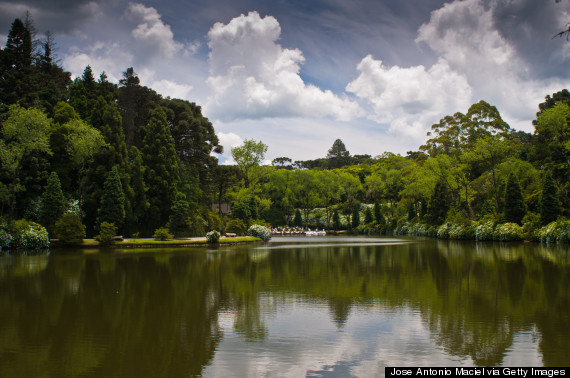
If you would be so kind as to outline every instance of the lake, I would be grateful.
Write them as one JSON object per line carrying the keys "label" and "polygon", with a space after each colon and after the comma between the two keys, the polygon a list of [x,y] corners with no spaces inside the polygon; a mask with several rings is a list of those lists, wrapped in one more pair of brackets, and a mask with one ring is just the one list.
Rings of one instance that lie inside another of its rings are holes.
{"label": "lake", "polygon": [[318,236],[314,237],[274,237],[269,243],[215,248],[106,251],[99,253],[55,249],[39,255],[0,255],[0,377],[239,377],[260,376],[283,377],[363,377],[384,375],[384,366],[570,366],[570,253],[567,247],[548,247],[535,244],[482,243],[411,239]]}

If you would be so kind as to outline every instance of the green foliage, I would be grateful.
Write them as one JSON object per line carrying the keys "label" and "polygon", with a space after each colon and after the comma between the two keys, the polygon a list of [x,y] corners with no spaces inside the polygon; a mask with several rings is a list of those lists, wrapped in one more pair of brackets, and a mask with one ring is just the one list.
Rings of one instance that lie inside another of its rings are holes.
{"label": "green foliage", "polygon": [[153,237],[155,240],[164,241],[168,240],[173,238],[173,237],[172,233],[171,235],[169,229],[167,228],[162,227],[155,230]]}
{"label": "green foliage", "polygon": [[271,237],[271,231],[266,227],[261,225],[255,224],[253,224],[253,225],[249,227],[247,234],[248,236],[252,236],[257,237],[265,241],[267,241],[272,238]]}
{"label": "green foliage", "polygon": [[13,238],[9,230],[8,226],[4,224],[0,224],[0,251],[4,248],[9,248],[13,239]]}
{"label": "green foliage", "polygon": [[298,209],[296,209],[295,216],[293,222],[293,226],[298,227],[302,227],[303,225],[303,221],[300,210]]}
{"label": "green foliage", "polygon": [[234,233],[238,235],[245,235],[247,230],[247,228],[244,222],[238,219],[232,219],[226,224],[225,228],[225,232],[230,233]]}
{"label": "green foliage", "polygon": [[545,225],[555,221],[560,213],[560,205],[557,188],[554,180],[550,172],[551,171],[546,171],[543,176],[542,193],[540,203],[540,207],[541,221],[543,225]]}
{"label": "green foliage", "polygon": [[352,213],[352,217],[351,222],[352,228],[357,228],[360,224],[360,204],[356,204],[353,206]]}
{"label": "green foliage", "polygon": [[56,238],[59,239],[59,243],[64,244],[78,244],[82,242],[85,237],[85,227],[82,223],[80,218],[74,214],[68,213],[59,218],[55,224],[54,233]]}
{"label": "green foliage", "polygon": [[541,226],[540,215],[530,212],[525,215],[522,221],[523,225],[523,232],[526,239],[532,241],[536,241],[534,242],[540,241],[540,237],[539,233]]}
{"label": "green foliage", "polygon": [[434,225],[442,224],[445,220],[448,212],[450,208],[450,198],[451,196],[447,185],[445,181],[439,180],[436,185],[432,196],[428,206],[428,213],[427,217],[429,222]]}
{"label": "green foliage", "polygon": [[222,230],[222,220],[218,213],[213,212],[208,210],[205,215],[208,229],[213,230]]}
{"label": "green foliage", "polygon": [[98,235],[94,238],[103,246],[114,244],[114,237],[117,231],[117,227],[112,223],[106,222],[102,222],[99,227],[100,230]]}
{"label": "green foliage", "polygon": [[220,234],[217,230],[213,230],[207,233],[206,234],[206,239],[208,243],[218,243],[221,235]]}
{"label": "green foliage", "polygon": [[504,213],[506,222],[516,223],[520,225],[527,211],[523,196],[521,187],[517,178],[512,171],[508,179],[505,194],[505,198]]}
{"label": "green foliage", "polygon": [[370,209],[370,207],[367,207],[365,213],[365,224],[368,224],[373,222],[374,221],[373,217],[372,212]]}
{"label": "green foliage", "polygon": [[178,192],[171,208],[171,213],[168,224],[170,230],[175,233],[182,232],[188,229],[189,225],[190,205],[186,199],[186,196],[182,193]]}
{"label": "green foliage", "polygon": [[232,157],[242,171],[244,179],[244,184],[247,189],[250,185],[255,180],[254,173],[256,167],[264,160],[268,147],[261,141],[257,142],[254,140],[248,140],[246,139],[242,145],[231,149]]}
{"label": "green foliage", "polygon": [[125,197],[123,191],[121,180],[117,166],[114,166],[108,176],[105,182],[99,210],[99,221],[102,222],[112,223],[118,228],[122,226],[125,216],[125,210],[124,206],[125,202]]}
{"label": "green foliage", "polygon": [[340,218],[338,210],[334,210],[333,217],[333,229],[335,230],[339,230],[341,229],[341,225]]}
{"label": "green foliage", "polygon": [[520,241],[524,239],[524,233],[523,228],[519,225],[515,223],[504,223],[496,226],[493,236],[494,240],[501,241]]}
{"label": "green foliage", "polygon": [[56,172],[52,172],[48,178],[47,185],[41,199],[41,203],[39,211],[39,219],[40,223],[49,228],[51,226],[63,215],[66,210],[66,206],[67,202],[63,194],[58,176]]}
{"label": "green foliage", "polygon": [[374,220],[379,224],[384,222],[384,218],[381,212],[381,207],[379,203],[375,201],[374,206]]}
{"label": "green foliage", "polygon": [[540,242],[545,243],[567,244],[570,243],[570,220],[559,220],[550,223],[546,226],[542,227],[538,232]]}
{"label": "green foliage", "polygon": [[40,249],[49,247],[49,238],[47,230],[42,226],[36,223],[25,220],[17,220],[12,223],[10,227],[10,233],[13,238],[11,245],[12,248],[21,249]]}

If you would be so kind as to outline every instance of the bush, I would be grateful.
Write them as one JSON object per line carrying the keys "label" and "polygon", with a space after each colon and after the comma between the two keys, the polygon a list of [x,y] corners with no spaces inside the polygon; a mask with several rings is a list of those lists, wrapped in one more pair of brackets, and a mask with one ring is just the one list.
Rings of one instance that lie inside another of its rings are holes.
{"label": "bush", "polygon": [[155,230],[153,237],[156,240],[161,241],[165,241],[173,238],[173,236],[167,228],[162,227]]}
{"label": "bush", "polygon": [[449,230],[449,238],[457,240],[475,240],[476,234],[476,227],[471,224],[454,224]]}
{"label": "bush", "polygon": [[550,223],[546,226],[541,228],[538,233],[539,238],[541,243],[557,243],[559,244],[570,243],[570,221],[566,220],[558,220]]}
{"label": "bush", "polygon": [[60,244],[77,244],[82,242],[85,237],[85,227],[82,223],[79,217],[76,214],[70,213],[65,214],[56,221],[54,231],[55,235],[59,240]]}
{"label": "bush", "polygon": [[494,232],[494,222],[492,221],[488,221],[481,223],[476,227],[475,232],[475,236],[476,240],[485,241],[489,241],[493,240]]}
{"label": "bush", "polygon": [[243,221],[242,221],[238,219],[233,219],[226,224],[225,231],[229,233],[234,233],[238,235],[243,235],[245,234],[247,229],[246,226]]}
{"label": "bush", "polygon": [[437,237],[441,239],[449,239],[450,237],[450,230],[455,226],[453,223],[447,222],[443,224],[437,229]]}
{"label": "bush", "polygon": [[214,230],[212,230],[206,234],[206,238],[209,244],[210,243],[218,243],[221,235],[220,234],[218,231]]}
{"label": "bush", "polygon": [[522,227],[515,223],[505,223],[497,226],[494,232],[494,240],[503,241],[519,241],[524,239],[524,235]]}
{"label": "bush", "polygon": [[36,223],[25,220],[19,220],[12,223],[11,228],[11,232],[12,240],[10,244],[11,248],[24,249],[40,249],[49,247],[49,236],[47,230],[42,226]]}
{"label": "bush", "polygon": [[2,248],[9,248],[13,238],[9,231],[8,230],[6,225],[4,224],[0,224],[0,250],[2,250]]}
{"label": "bush", "polygon": [[539,241],[540,239],[539,232],[541,228],[541,222],[540,215],[533,213],[527,213],[523,218],[522,222],[523,224],[523,230],[524,236],[527,240],[534,241]]}
{"label": "bush", "polygon": [[114,239],[112,238],[116,235],[117,227],[113,224],[115,223],[102,222],[100,225],[100,230],[99,234],[94,238],[102,245],[110,245],[114,243]]}
{"label": "bush", "polygon": [[248,235],[251,236],[257,237],[265,241],[267,241],[272,238],[271,237],[271,233],[269,229],[267,227],[255,224],[251,226],[250,226],[248,230]]}

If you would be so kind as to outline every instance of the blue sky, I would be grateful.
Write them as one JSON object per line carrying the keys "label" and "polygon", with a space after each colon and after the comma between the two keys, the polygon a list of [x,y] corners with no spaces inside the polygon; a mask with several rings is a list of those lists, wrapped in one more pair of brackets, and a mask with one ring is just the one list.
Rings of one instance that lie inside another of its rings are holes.
{"label": "blue sky", "polygon": [[117,82],[127,67],[134,67],[142,82],[165,96],[182,98],[201,104],[204,114],[212,121],[226,152],[222,160],[227,160],[231,148],[246,139],[261,140],[269,146],[267,159],[285,155],[295,160],[324,157],[335,139],[341,138],[351,153],[377,155],[387,151],[404,154],[423,143],[427,129],[446,115],[466,111],[471,104],[484,100],[498,107],[503,117],[513,128],[532,132],[531,122],[544,95],[569,87],[570,42],[552,36],[570,22],[570,3],[555,4],[554,0],[406,0],[330,0],[308,1],[199,0],[185,1],[59,0],[0,1],[0,40],[3,44],[12,21],[30,11],[40,34],[48,30],[54,33],[59,47],[58,54],[64,67],[78,77],[88,63],[97,75],[104,70],[111,80]]}

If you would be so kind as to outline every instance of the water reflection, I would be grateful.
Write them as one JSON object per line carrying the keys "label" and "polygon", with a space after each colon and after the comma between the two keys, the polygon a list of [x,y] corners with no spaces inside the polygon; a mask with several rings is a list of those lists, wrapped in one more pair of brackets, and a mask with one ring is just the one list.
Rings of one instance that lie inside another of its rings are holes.
{"label": "water reflection", "polygon": [[292,375],[297,376],[363,376],[383,374],[384,365],[525,365],[566,366],[570,360],[570,280],[570,256],[567,248],[552,248],[531,244],[466,243],[428,240],[408,242],[370,238],[280,239],[266,245],[244,246],[215,249],[133,251],[84,255],[80,252],[34,256],[4,255],[0,259],[0,377],[119,376],[123,377]]}

